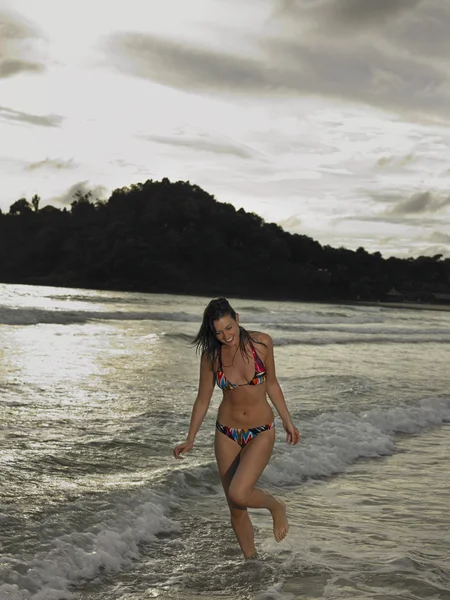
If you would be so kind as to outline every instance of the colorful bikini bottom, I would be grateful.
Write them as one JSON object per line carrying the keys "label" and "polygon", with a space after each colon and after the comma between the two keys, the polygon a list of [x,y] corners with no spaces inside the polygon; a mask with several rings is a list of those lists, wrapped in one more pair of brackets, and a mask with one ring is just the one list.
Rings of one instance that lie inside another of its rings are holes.
{"label": "colorful bikini bottom", "polygon": [[216,429],[239,444],[243,448],[251,441],[261,432],[273,429],[275,426],[274,422],[254,428],[246,429],[229,427],[216,422]]}

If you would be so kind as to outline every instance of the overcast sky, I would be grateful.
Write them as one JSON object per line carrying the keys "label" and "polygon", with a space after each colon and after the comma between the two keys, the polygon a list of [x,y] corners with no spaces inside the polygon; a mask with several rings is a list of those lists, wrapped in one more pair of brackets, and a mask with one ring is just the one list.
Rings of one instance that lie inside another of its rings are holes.
{"label": "overcast sky", "polygon": [[288,231],[309,235],[323,244],[379,251],[385,256],[450,255],[450,1],[439,0],[0,0],[0,208],[5,212],[16,199],[39,194],[44,204],[69,205],[76,190],[92,190],[96,198],[108,198],[113,189],[149,179],[189,180],[224,201],[261,215],[266,221],[279,223]]}

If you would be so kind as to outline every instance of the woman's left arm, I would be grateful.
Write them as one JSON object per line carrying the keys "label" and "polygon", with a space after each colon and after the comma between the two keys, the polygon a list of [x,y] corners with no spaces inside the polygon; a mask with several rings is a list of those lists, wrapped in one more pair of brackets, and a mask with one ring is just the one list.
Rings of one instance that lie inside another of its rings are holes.
{"label": "woman's left arm", "polygon": [[265,364],[267,373],[267,393],[272,403],[275,407],[283,423],[283,426],[286,432],[286,441],[289,443],[297,444],[301,435],[298,430],[293,424],[291,416],[287,407],[285,399],[276,375],[274,355],[272,338],[267,334],[261,334],[259,337],[260,341],[264,343],[267,348],[265,360]]}

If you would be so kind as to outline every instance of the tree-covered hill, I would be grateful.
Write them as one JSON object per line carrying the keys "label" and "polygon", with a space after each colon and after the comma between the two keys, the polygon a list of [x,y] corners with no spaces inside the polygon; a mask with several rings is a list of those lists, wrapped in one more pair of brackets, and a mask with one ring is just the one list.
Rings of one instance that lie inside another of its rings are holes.
{"label": "tree-covered hill", "polygon": [[23,198],[12,204],[8,213],[0,213],[0,282],[29,283],[110,289],[214,295],[218,294],[267,298],[332,301],[337,300],[384,300],[392,287],[408,299],[434,301],[433,293],[450,293],[450,259],[443,260],[441,255],[413,259],[383,258],[379,252],[369,253],[361,247],[357,251],[321,245],[308,236],[288,233],[274,223],[266,223],[257,215],[218,201],[198,186],[182,181],[172,183],[166,178],[159,182],[151,180],[114,191],[108,201],[94,201],[90,194],[77,194],[69,210],[46,206],[40,209],[40,196],[34,196],[30,202]]}

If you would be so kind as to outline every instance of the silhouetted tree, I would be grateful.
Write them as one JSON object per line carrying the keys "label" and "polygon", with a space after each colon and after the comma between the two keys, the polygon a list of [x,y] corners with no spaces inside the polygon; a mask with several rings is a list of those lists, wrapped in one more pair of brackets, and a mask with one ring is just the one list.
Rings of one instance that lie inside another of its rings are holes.
{"label": "silhouetted tree", "polygon": [[32,198],[31,203],[35,212],[37,212],[39,211],[39,207],[40,201],[41,199],[39,195],[35,194]]}
{"label": "silhouetted tree", "polygon": [[10,206],[9,213],[11,215],[18,215],[23,216],[32,212],[32,208],[29,202],[25,198],[21,198],[15,202]]}
{"label": "silhouetted tree", "polygon": [[369,253],[361,246],[355,251],[321,244],[306,235],[288,233],[276,224],[265,222],[260,216],[218,201],[197,185],[182,181],[172,182],[165,178],[161,181],[150,180],[114,190],[107,201],[94,200],[90,191],[76,191],[69,210],[46,206],[39,210],[40,198],[36,193],[30,205],[24,197],[12,204],[7,215],[0,214],[0,281],[38,283],[102,288],[215,295],[219,294],[311,300],[381,300],[393,286],[406,297],[419,300],[433,297],[432,291],[450,292],[450,260],[438,255],[413,259],[383,258],[380,252]]}

